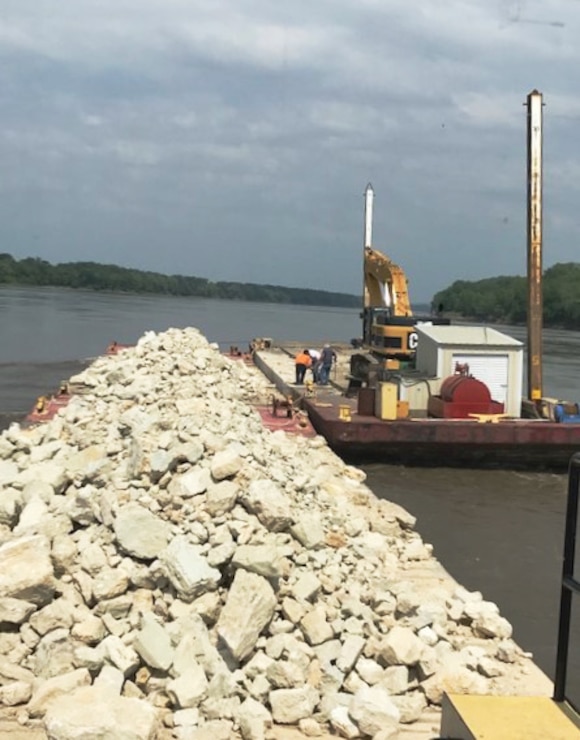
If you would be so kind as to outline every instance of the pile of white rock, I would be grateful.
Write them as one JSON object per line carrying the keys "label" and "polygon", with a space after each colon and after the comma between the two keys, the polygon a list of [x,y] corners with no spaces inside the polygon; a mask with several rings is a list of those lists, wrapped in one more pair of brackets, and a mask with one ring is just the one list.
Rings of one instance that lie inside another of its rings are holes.
{"label": "pile of white rock", "polygon": [[248,740],[276,737],[276,724],[295,725],[308,737],[330,732],[348,738],[395,738],[403,725],[418,721],[428,707],[439,704],[444,690],[484,693],[502,692],[502,679],[528,670],[530,661],[511,639],[511,627],[492,604],[452,583],[414,529],[414,519],[398,506],[377,499],[364,484],[364,473],[337,459],[320,436],[310,439],[265,430],[251,402],[268,395],[267,382],[254,370],[224,356],[195,329],[146,334],[135,347],[97,361],[73,381],[86,387],[50,423],[26,430],[15,424],[0,437],[0,696],[4,719],[11,717],[23,727],[40,728],[53,740],[80,738],[244,738]]}

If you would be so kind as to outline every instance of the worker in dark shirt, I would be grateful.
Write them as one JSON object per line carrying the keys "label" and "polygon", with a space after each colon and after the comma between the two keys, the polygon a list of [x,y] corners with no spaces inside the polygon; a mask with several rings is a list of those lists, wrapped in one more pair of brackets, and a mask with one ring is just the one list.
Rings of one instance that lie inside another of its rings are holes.
{"label": "worker in dark shirt", "polygon": [[319,367],[319,384],[323,385],[327,385],[329,381],[330,373],[333,364],[336,363],[337,356],[335,351],[331,348],[329,344],[325,344],[320,354]]}

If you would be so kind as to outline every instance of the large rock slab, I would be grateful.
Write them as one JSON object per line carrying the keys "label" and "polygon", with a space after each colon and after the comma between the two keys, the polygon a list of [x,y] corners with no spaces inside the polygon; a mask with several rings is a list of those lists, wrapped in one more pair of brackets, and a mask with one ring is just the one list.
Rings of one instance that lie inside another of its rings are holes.
{"label": "large rock slab", "polygon": [[8,597],[25,600],[38,605],[45,605],[51,600],[55,590],[54,570],[50,557],[50,543],[45,537],[37,536],[23,538],[10,542],[0,547],[0,597]]}
{"label": "large rock slab", "polygon": [[243,570],[237,570],[224,607],[220,615],[217,625],[217,634],[234,658],[239,661],[248,656],[253,650],[260,634],[273,617],[277,602],[274,591],[266,579],[256,574]]}
{"label": "large rock slab", "polygon": [[146,702],[137,699],[118,696],[109,691],[93,687],[81,687],[69,694],[60,696],[49,705],[44,721],[46,730],[50,740],[154,740],[157,734],[158,720],[155,708]]}
{"label": "large rock slab", "polygon": [[273,532],[285,531],[294,523],[294,519],[289,499],[275,482],[267,479],[259,479],[251,482],[247,491],[241,498],[243,503],[247,510],[254,514],[267,529]]}
{"label": "large rock slab", "polygon": [[170,525],[143,507],[135,503],[132,503],[119,508],[114,524],[114,529],[117,540],[122,550],[132,556],[141,559],[147,560],[156,558],[161,551],[167,546],[171,533]]}

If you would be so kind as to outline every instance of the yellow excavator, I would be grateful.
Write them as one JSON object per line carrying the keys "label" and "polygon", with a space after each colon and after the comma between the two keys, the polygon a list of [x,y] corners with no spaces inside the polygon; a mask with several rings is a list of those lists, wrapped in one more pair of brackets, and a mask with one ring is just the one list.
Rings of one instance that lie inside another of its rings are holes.
{"label": "yellow excavator", "polygon": [[416,319],[413,315],[407,287],[408,281],[403,269],[383,254],[369,246],[364,247],[364,292],[363,315],[363,344],[373,352],[386,358],[408,361],[414,356],[417,346]]}
{"label": "yellow excavator", "polygon": [[353,346],[362,350],[361,354],[353,354],[351,358],[351,377],[369,382],[370,376],[386,370],[413,367],[418,343],[417,324],[427,322],[448,324],[449,320],[427,316],[414,316],[408,292],[408,280],[403,269],[388,257],[372,247],[372,212],[374,192],[369,182],[365,192],[365,233],[363,263],[363,309],[361,316],[363,323],[363,340],[353,340]]}

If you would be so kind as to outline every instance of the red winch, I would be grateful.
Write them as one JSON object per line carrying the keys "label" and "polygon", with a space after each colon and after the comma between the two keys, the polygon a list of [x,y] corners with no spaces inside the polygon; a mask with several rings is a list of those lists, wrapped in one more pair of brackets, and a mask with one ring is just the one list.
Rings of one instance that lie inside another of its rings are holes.
{"label": "red winch", "polygon": [[428,403],[428,416],[438,418],[468,418],[473,414],[499,414],[504,412],[504,405],[492,400],[490,390],[486,384],[470,375],[460,374],[455,374],[446,378],[442,383],[439,395],[431,396]]}

